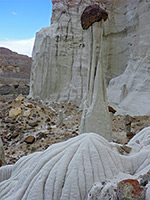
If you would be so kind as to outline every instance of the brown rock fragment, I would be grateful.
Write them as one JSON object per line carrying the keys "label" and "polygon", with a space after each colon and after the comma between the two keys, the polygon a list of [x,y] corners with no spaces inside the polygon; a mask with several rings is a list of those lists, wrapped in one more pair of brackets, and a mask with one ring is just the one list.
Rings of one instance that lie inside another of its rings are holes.
{"label": "brown rock fragment", "polygon": [[2,165],[2,160],[0,158],[0,168]]}
{"label": "brown rock fragment", "polygon": [[38,126],[38,122],[37,121],[35,122],[28,122],[28,123],[31,127],[35,127]]}
{"label": "brown rock fragment", "polygon": [[103,19],[105,21],[106,21],[108,17],[108,13],[104,10],[99,7],[99,6],[95,4],[96,5],[93,5],[86,7],[81,16],[81,24],[83,29],[86,30],[95,22],[99,22]]}
{"label": "brown rock fragment", "polygon": [[20,95],[14,100],[17,102],[22,101],[26,98],[24,96]]}
{"label": "brown rock fragment", "polygon": [[116,111],[113,107],[109,106],[108,107],[109,112],[113,113],[113,115]]}
{"label": "brown rock fragment", "polygon": [[41,132],[40,131],[37,135],[37,139],[45,138],[48,137],[47,133]]}
{"label": "brown rock fragment", "polygon": [[14,132],[11,136],[11,138],[15,139],[17,136],[18,138],[19,132]]}
{"label": "brown rock fragment", "polygon": [[132,149],[131,147],[124,145],[121,146],[117,146],[117,148],[120,154],[124,154],[124,152],[128,154],[128,152],[129,154]]}
{"label": "brown rock fragment", "polygon": [[129,152],[133,149],[131,147],[124,145],[123,144],[122,149],[127,153],[131,153]]}
{"label": "brown rock fragment", "polygon": [[22,112],[20,107],[15,107],[17,108],[12,108],[9,112],[9,117],[11,118],[15,118],[20,115],[21,115]]}
{"label": "brown rock fragment", "polygon": [[117,186],[117,194],[118,200],[126,200],[124,199],[131,200],[144,200],[145,198],[145,191],[143,187],[142,187],[136,179],[129,179],[121,181],[120,181]]}
{"label": "brown rock fragment", "polygon": [[24,142],[28,143],[26,144],[30,144],[34,143],[35,139],[35,137],[33,136],[27,136],[29,137],[25,138]]}

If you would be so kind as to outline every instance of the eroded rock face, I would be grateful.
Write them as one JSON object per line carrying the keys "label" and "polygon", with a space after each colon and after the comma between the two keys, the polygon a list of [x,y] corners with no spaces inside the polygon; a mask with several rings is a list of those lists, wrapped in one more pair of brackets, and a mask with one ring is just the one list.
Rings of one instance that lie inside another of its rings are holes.
{"label": "eroded rock face", "polygon": [[[87,77],[88,65],[88,58],[90,57],[88,49],[88,35],[86,31],[82,29],[81,22],[81,16],[86,7],[90,5],[104,6],[105,4],[101,5],[100,1],[95,1],[91,0],[83,1],[76,0],[68,1],[69,0],[62,1],[58,0],[53,2],[53,7],[52,22],[51,26],[43,29],[37,33],[32,56],[33,60],[31,73],[30,88],[30,96],[40,98],[44,100],[59,101],[73,101],[79,105],[81,103],[86,90]],[[102,19],[106,19],[105,11],[103,11]],[[107,52],[109,54],[108,49]]]}
{"label": "eroded rock face", "polygon": [[[149,59],[150,51],[149,45],[150,41],[149,33],[150,27],[149,23],[150,17],[150,1],[143,1],[135,0],[133,1],[128,1],[126,17],[126,39],[128,39],[128,43],[124,46],[128,49],[130,56],[126,56],[126,63],[127,67],[125,71],[119,76],[111,80],[108,89],[108,96],[109,102],[118,112],[118,113],[123,115],[128,114],[133,116],[136,115],[150,115],[150,94],[149,90],[150,82],[150,57]],[[124,48],[121,49],[124,51]]]}
{"label": "eroded rock face", "polygon": [[[105,77],[106,82],[109,86],[108,90],[109,104],[113,106],[120,113],[125,114],[125,110],[129,114],[135,115],[149,114],[149,93],[149,43],[149,14],[150,10],[148,1],[133,0],[133,1],[128,0],[112,1],[108,0],[103,2],[102,4],[97,0],[89,0],[85,1],[73,0],[63,0],[65,1],[55,0],[53,3],[53,8],[52,23],[50,27],[44,28],[39,32],[37,33],[33,53],[33,62],[31,76],[31,81],[30,96],[41,98],[44,100],[59,101],[73,101],[80,105],[81,103],[86,89],[88,58],[89,58],[88,49],[88,36],[85,30],[82,30],[80,21],[82,13],[87,6],[97,4],[108,12],[109,16],[104,25],[103,41],[102,52]],[[118,76],[109,83],[110,79]],[[119,75],[125,71],[125,73],[120,76]]]}
{"label": "eroded rock face", "polygon": [[75,1],[53,1],[53,8],[52,23],[50,27],[44,28],[39,32],[37,33],[33,53],[33,61],[31,75],[31,82],[30,96],[36,97],[40,98],[44,100],[59,101],[75,101],[78,105],[81,103],[83,96],[85,92],[86,85],[87,65],[87,60],[89,55],[87,53],[87,33],[82,30],[81,24],[80,20],[81,14],[87,3],[83,4],[84,3],[79,4],[77,0]]}

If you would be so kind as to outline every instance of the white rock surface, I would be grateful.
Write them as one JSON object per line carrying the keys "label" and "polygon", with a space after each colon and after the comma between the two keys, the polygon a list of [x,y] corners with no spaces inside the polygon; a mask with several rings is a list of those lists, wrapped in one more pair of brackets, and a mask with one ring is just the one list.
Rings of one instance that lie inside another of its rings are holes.
{"label": "white rock surface", "polygon": [[[65,142],[53,145],[43,152],[37,152],[21,158],[15,165],[3,167],[0,168],[0,199],[5,200],[45,200],[49,199],[54,200],[85,200],[90,189],[95,182],[102,182],[108,179],[112,179],[121,172],[125,174],[139,175],[150,167],[150,155],[149,146],[144,146],[141,150],[130,156],[124,156],[119,154],[114,144],[110,143],[102,137],[97,134],[91,133],[86,134],[82,134]],[[150,126],[148,129],[150,136]]]}
{"label": "white rock surface", "polygon": [[110,181],[111,182],[109,182],[105,185],[103,185],[99,182],[94,184],[90,191],[89,191],[87,200],[109,200],[107,199],[112,200],[117,200],[117,197],[115,192],[116,188],[116,184],[112,184],[114,183]]}
{"label": "white rock surface", "polygon": [[87,29],[89,39],[88,40],[89,51],[88,66],[88,71],[87,90],[84,105],[83,111],[80,128],[80,133],[83,133],[94,132],[99,134],[110,141],[112,140],[110,121],[110,116],[108,110],[108,105],[107,100],[106,89],[104,79],[103,67],[102,64],[101,47],[103,43],[103,21],[102,21],[98,23],[95,23],[90,27]]}
{"label": "white rock surface", "polygon": [[[138,165],[136,171],[135,169],[134,173],[124,173],[120,172],[117,176],[114,176],[114,178],[110,180],[106,180],[105,183],[98,182],[94,183],[90,190],[88,194],[88,200],[107,200],[109,199],[114,200],[118,200],[116,192],[117,188],[117,184],[121,181],[127,179],[137,179],[140,183],[140,175],[146,175],[150,168],[150,153],[149,155],[148,150],[150,147],[150,140],[149,142],[150,134],[150,127],[146,127],[148,128],[145,128],[132,138],[128,144],[133,149],[128,158],[129,158],[128,163],[129,164],[131,157],[134,158],[134,165],[136,164]],[[150,196],[150,184],[149,182],[146,186],[146,200],[148,200]],[[147,157],[139,166],[139,161],[145,153],[146,155],[147,153]],[[144,141],[149,140],[146,142]],[[138,149],[137,147],[138,145]]]}
{"label": "white rock surface", "polygon": [[44,28],[37,33],[33,53],[33,61],[31,73],[30,90],[30,96],[39,98],[44,100],[57,101],[73,101],[79,105],[81,103],[86,90],[87,72],[88,60],[89,56],[88,51],[88,38],[87,31],[82,30],[80,22],[80,17],[85,7],[94,3],[98,4],[105,8],[109,12],[109,17],[104,26],[104,41],[102,49],[103,61],[106,82],[108,84],[111,79],[121,74],[122,75],[112,80],[108,88],[109,104],[113,106],[120,114],[141,115],[150,115],[150,94],[149,89],[150,83],[149,44],[150,40],[149,33],[150,27],[149,23],[150,15],[150,10],[149,1],[143,0],[129,0],[125,1],[121,0],[114,1],[106,0],[101,5],[100,1],[94,0],[81,1],[77,0],[67,1],[53,0],[53,11],[52,24],[50,27]]}
{"label": "white rock surface", "polygon": [[1,160],[3,165],[6,164],[5,159],[4,153],[3,144],[1,138],[0,139],[0,160]]}
{"label": "white rock surface", "polygon": [[149,34],[150,26],[149,22],[150,20],[150,2],[148,1],[132,0],[134,1],[127,1],[128,5],[126,9],[126,25],[128,44],[131,47],[128,50],[130,54],[126,61],[127,67],[124,73],[117,77],[111,80],[108,89],[108,96],[109,102],[118,112],[115,114],[144,115],[150,115],[150,68],[150,46],[149,48],[150,38]]}
{"label": "white rock surface", "polygon": [[[106,7],[109,13],[109,20],[105,26],[104,39],[105,43],[103,48],[104,66],[105,66],[106,80],[109,81],[113,77],[123,72],[126,66],[126,63],[121,63],[127,58],[122,55],[122,50],[119,48],[116,49],[116,43],[123,46],[125,44],[124,39],[124,33],[125,19],[120,11],[120,8],[124,9],[123,14],[125,11],[125,3],[117,4],[118,7],[109,0],[102,4],[98,0],[93,1],[93,0],[82,1],[76,0],[70,1],[66,0],[62,1],[58,0],[53,0],[53,10],[52,23],[50,27],[44,28],[37,33],[32,56],[33,61],[32,64],[30,86],[30,96],[40,98],[44,100],[59,101],[73,101],[78,104],[82,103],[82,99],[85,93],[86,88],[88,65],[89,51],[88,46],[89,44],[87,31],[82,30],[80,18],[83,11],[86,7],[94,3],[95,3],[102,7]],[[117,29],[112,24],[118,23],[118,18],[122,20]],[[115,52],[110,45],[115,46]],[[118,11],[115,15],[114,9]],[[115,36],[119,36],[118,40]],[[125,56],[129,51],[127,50]],[[117,67],[115,66],[117,61]]]}
{"label": "white rock surface", "polygon": [[43,29],[37,33],[32,57],[33,61],[31,72],[30,91],[30,96],[37,97],[44,100],[59,101],[75,101],[78,105],[81,103],[86,86],[87,64],[87,60],[89,55],[87,53],[87,35],[86,31],[83,31],[81,27],[80,17],[82,12],[86,5],[88,5],[88,1],[83,4],[78,0],[70,1],[66,0],[62,1],[53,1],[53,11],[52,22],[51,26]]}

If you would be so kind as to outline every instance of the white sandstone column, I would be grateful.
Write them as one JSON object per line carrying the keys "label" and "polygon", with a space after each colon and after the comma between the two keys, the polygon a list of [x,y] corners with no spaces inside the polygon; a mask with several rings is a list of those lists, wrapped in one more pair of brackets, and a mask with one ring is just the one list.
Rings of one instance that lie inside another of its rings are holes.
{"label": "white sandstone column", "polygon": [[103,29],[103,19],[101,22],[97,22],[90,26],[88,30],[89,38],[87,42],[88,42],[89,48],[89,56],[88,69],[87,90],[83,111],[80,128],[80,133],[90,132],[94,132],[104,137],[110,141],[112,140],[111,130],[110,115],[109,115],[107,99],[106,92],[104,77],[102,61],[102,56],[101,51],[102,47]]}

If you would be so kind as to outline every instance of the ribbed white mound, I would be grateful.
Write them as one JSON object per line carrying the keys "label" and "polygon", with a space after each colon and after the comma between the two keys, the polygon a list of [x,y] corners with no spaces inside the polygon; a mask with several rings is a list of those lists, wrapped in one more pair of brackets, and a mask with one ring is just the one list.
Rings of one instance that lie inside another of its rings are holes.
{"label": "ribbed white mound", "polygon": [[67,141],[53,145],[43,152],[37,152],[21,158],[15,165],[0,168],[0,199],[3,200],[85,200],[90,189],[94,183],[103,181],[107,179],[111,179],[120,172],[129,173],[134,174],[139,167],[147,160],[150,151],[142,151],[131,156],[123,156],[119,154],[113,144],[110,143],[102,137],[97,134],[91,133],[83,134]]}

